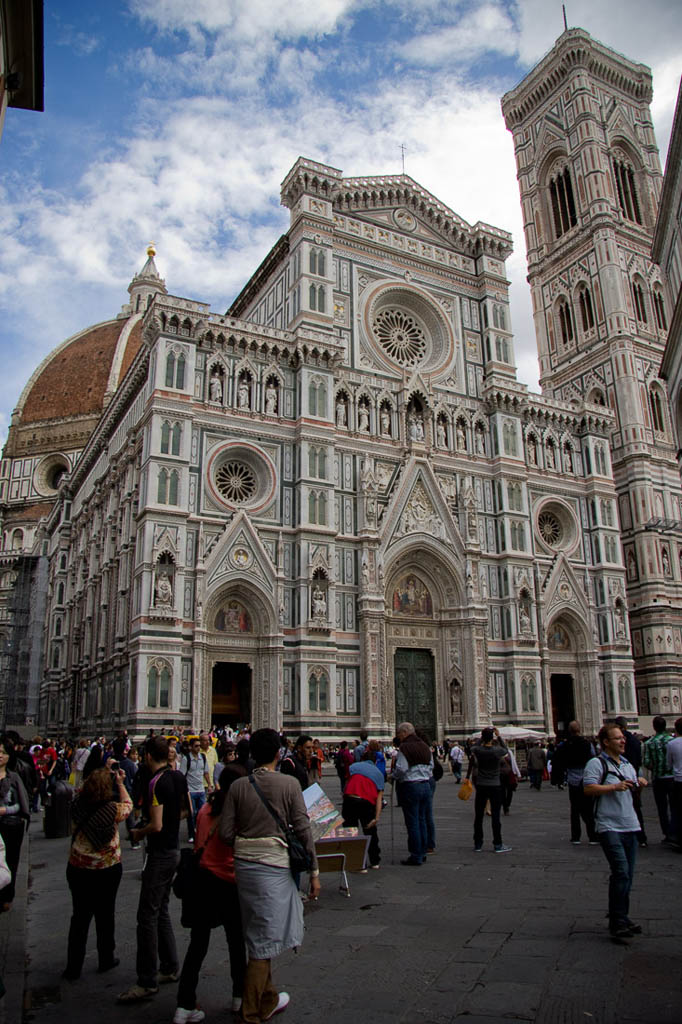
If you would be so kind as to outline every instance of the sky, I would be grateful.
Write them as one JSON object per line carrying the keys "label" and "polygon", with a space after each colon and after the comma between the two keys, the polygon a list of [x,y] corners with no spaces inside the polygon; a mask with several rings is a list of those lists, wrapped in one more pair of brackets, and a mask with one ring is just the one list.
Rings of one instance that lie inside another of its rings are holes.
{"label": "sky", "polygon": [[[335,166],[346,176],[399,174],[404,145],[406,172],[468,222],[484,221],[512,232],[515,250],[507,262],[519,379],[537,391],[537,367],[512,140],[504,125],[499,101],[551,47],[563,29],[562,4],[551,0],[221,0],[109,0],[45,0],[45,112],[8,110],[0,146],[0,413],[0,442],[4,443],[11,413],[29,376],[46,354],[72,333],[118,314],[132,276],[143,266],[148,241],[156,242],[157,266],[171,293],[210,303],[213,311],[223,313],[288,224],[288,212],[279,203],[279,185],[299,155]],[[568,27],[579,26],[612,48],[652,67],[654,78],[653,121],[664,166],[682,62],[682,3],[670,0],[632,0],[568,0]]]}

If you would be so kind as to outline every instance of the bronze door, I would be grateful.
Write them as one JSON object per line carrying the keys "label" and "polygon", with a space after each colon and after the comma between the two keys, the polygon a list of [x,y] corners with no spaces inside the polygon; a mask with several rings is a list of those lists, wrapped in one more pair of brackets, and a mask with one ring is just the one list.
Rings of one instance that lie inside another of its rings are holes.
{"label": "bronze door", "polygon": [[435,682],[433,657],[429,650],[397,648],[394,658],[394,672],[396,703],[396,725],[403,721],[409,721],[416,727],[424,730],[432,742],[436,739],[437,721],[435,695]]}

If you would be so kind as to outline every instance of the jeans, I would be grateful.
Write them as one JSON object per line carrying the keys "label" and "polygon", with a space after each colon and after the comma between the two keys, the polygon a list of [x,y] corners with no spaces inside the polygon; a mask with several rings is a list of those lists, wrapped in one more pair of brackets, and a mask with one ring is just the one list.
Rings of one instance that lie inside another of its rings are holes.
{"label": "jeans", "polygon": [[619,832],[611,831],[598,833],[602,848],[611,868],[609,883],[609,919],[611,927],[629,924],[629,896],[633,880],[637,848],[637,832]]}
{"label": "jeans", "polygon": [[72,915],[69,929],[66,973],[75,978],[80,976],[85,956],[88,933],[93,915],[95,919],[99,968],[105,968],[113,964],[115,948],[115,904],[123,868],[119,863],[108,868],[98,869],[83,869],[67,864],[66,875],[72,898]]}
{"label": "jeans", "polygon": [[411,860],[420,864],[424,861],[426,854],[428,830],[427,822],[428,810],[431,798],[430,782],[426,781],[420,782],[400,782],[399,787],[399,798],[403,813],[408,836],[408,848]]}
{"label": "jeans", "polygon": [[483,820],[486,803],[490,801],[493,842],[496,847],[502,845],[502,840],[500,818],[500,811],[502,803],[502,788],[493,786],[476,786],[475,795],[474,846],[483,846]]}
{"label": "jeans", "polygon": [[[229,951],[233,999],[243,996],[247,959],[241,921],[241,916],[236,884],[220,879],[209,870],[199,870],[197,901],[202,905],[219,908],[218,916],[225,931]],[[196,990],[202,965],[209,947],[212,925],[200,911],[191,929],[190,939],[181,973],[177,997],[177,1006],[193,1010],[196,1006]]]}
{"label": "jeans", "polygon": [[592,841],[596,840],[594,824],[594,798],[585,795],[582,784],[576,786],[568,785],[570,809],[571,841],[579,841],[581,837],[581,819],[585,824],[588,840]]}
{"label": "jeans", "polygon": [[433,814],[433,800],[435,796],[437,782],[432,776],[429,780],[429,786],[430,792],[427,810],[427,814],[426,823],[427,829],[426,850],[435,850],[436,844],[436,835],[435,824]]}
{"label": "jeans", "polygon": [[381,860],[377,826],[367,827],[369,821],[373,820],[376,815],[376,806],[370,801],[355,796],[344,796],[342,805],[343,825],[354,827],[361,825],[363,834],[370,837],[370,841],[368,849],[368,860],[370,865],[379,864]]}
{"label": "jeans", "polygon": [[192,806],[192,816],[187,818],[188,830],[188,838],[193,839],[195,835],[195,830],[196,818],[200,810],[206,802],[206,794],[205,790],[194,792],[190,792],[189,795]]}
{"label": "jeans", "polygon": [[541,789],[543,778],[543,769],[529,769],[528,772],[531,788],[535,787],[538,791]]}
{"label": "jeans", "polygon": [[673,790],[674,782],[672,777],[654,778],[652,783],[654,799],[656,804],[661,829],[665,838],[675,838],[677,830],[673,802]]}
{"label": "jeans", "polygon": [[462,778],[462,762],[457,762],[451,759],[451,767],[456,783],[460,785]]}
{"label": "jeans", "polygon": [[148,851],[144,868],[137,913],[137,953],[136,966],[139,985],[146,988],[155,988],[157,983],[157,960],[160,960],[160,971],[165,974],[175,973],[179,967],[174,933],[168,907],[171,885],[180,857],[179,850]]}

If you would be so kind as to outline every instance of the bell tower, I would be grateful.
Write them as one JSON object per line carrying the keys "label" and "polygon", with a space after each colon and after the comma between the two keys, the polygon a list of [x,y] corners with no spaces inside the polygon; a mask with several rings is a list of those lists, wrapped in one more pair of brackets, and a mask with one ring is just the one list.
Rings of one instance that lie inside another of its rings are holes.
{"label": "bell tower", "polygon": [[[682,633],[682,495],[664,389],[658,375],[666,339],[668,316],[658,270],[649,258],[661,186],[660,162],[651,119],[652,78],[649,69],[607,48],[580,28],[565,30],[553,48],[516,88],[502,98],[503,115],[514,141],[543,394],[554,398],[610,406],[617,416],[611,439],[611,461],[618,495],[623,557],[627,571],[629,624],[641,714],[680,714]],[[602,544],[586,555],[595,565],[607,559]],[[585,452],[583,458],[585,472],[596,472]]]}

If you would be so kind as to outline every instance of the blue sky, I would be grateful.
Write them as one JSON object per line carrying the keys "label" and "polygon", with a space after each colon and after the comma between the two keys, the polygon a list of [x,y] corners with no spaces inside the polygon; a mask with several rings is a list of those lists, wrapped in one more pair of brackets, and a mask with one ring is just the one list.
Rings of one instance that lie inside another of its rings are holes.
{"label": "blue sky", "polygon": [[[406,145],[406,171],[469,222],[482,220],[513,232],[516,250],[508,262],[519,378],[536,389],[537,371],[512,144],[500,112],[499,100],[553,44],[563,27],[561,4],[550,0],[392,0],[288,0],[278,5],[269,0],[107,0],[47,0],[45,7],[45,113],[8,110],[0,146],[0,351],[5,369],[0,382],[0,439],[4,440],[11,412],[34,366],[57,344],[86,325],[113,317],[127,297],[126,286],[144,261],[147,241],[156,241],[158,266],[171,292],[208,302],[222,312],[287,225],[287,212],[279,206],[279,184],[299,154],[333,165],[349,176],[400,173],[400,144]],[[579,25],[610,46],[652,67],[654,74],[654,123],[664,164],[681,65],[682,5],[676,0],[649,0],[643,19],[641,0],[576,0],[567,4],[569,25]]]}

